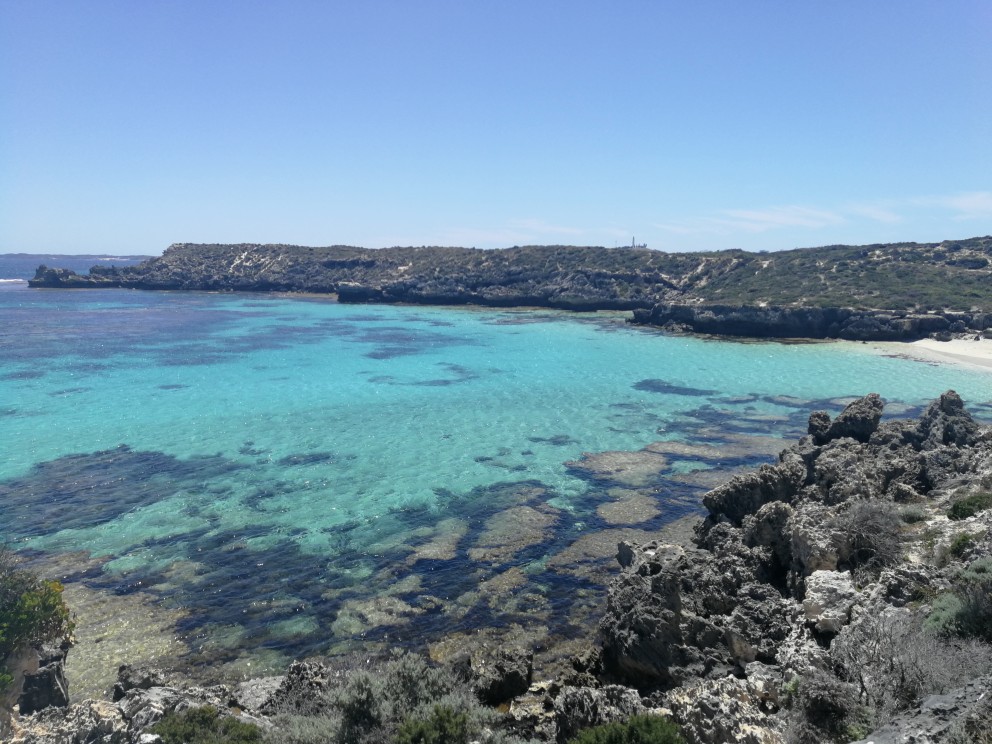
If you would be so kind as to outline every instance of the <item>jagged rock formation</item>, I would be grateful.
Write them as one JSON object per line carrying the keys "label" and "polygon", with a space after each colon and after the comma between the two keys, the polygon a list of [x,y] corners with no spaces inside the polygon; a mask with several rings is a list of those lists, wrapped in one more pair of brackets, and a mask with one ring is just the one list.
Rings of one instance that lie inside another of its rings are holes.
{"label": "jagged rock formation", "polygon": [[99,287],[336,293],[342,302],[392,302],[552,307],[573,310],[634,310],[634,321],[695,332],[738,336],[910,340],[937,334],[992,328],[992,236],[937,244],[901,244],[815,248],[766,254],[738,251],[672,254],[640,249],[608,249],[600,247],[531,246],[492,250],[430,247],[371,250],[345,246],[315,248],[284,245],[171,245],[161,256],[132,267],[94,267],[86,277],[63,269],[40,267],[31,286],[68,288]]}
{"label": "jagged rock formation", "polygon": [[[883,401],[875,394],[854,402],[833,421],[823,412],[810,416],[810,435],[780,454],[779,463],[736,477],[703,497],[710,516],[698,527],[696,551],[655,543],[620,546],[618,558],[625,569],[610,588],[606,614],[601,623],[604,667],[609,679],[635,686],[669,709],[698,742],[783,741],[787,718],[778,699],[783,689],[821,675],[857,697],[852,678],[831,676],[844,666],[842,650],[858,648],[865,633],[890,634],[910,622],[909,603],[923,603],[947,587],[960,566],[940,550],[965,529],[975,544],[956,558],[966,565],[992,553],[992,514],[985,512],[963,529],[940,514],[950,495],[992,486],[992,431],[982,429],[965,410],[961,398],[949,390],[917,420],[879,423]],[[906,504],[933,518],[910,533],[897,514]],[[992,651],[984,645],[971,653],[979,671],[992,672]],[[870,691],[884,682],[861,680],[863,706],[882,696]],[[822,727],[816,730],[823,741],[842,741]],[[734,722],[749,735],[727,733]],[[714,711],[725,710],[722,724]]]}

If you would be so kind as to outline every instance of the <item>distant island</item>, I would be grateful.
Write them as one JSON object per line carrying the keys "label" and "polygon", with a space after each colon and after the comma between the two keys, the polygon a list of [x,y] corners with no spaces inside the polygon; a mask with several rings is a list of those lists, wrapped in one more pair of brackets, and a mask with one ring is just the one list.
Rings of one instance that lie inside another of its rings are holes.
{"label": "distant island", "polygon": [[173,244],[160,256],[133,266],[94,266],[86,276],[65,268],[39,267],[30,287],[332,293],[342,302],[402,303],[502,307],[545,307],[580,311],[633,310],[633,321],[686,332],[752,337],[839,338],[853,340],[909,340],[992,328],[992,235],[937,243],[904,243],[808,248],[770,253],[733,250],[702,253],[672,253],[627,247],[528,246],[491,250],[450,247],[405,247],[374,249],[345,246],[311,247],[275,244]]}

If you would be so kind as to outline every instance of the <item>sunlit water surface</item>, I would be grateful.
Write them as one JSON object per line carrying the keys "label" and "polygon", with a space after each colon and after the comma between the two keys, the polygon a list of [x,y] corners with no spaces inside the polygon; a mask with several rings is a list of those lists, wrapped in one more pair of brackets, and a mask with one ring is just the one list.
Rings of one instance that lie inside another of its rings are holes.
{"label": "sunlit water surface", "polygon": [[[888,401],[888,414],[912,414],[943,390],[956,388],[977,416],[992,413],[988,374],[881,355],[859,344],[732,343],[670,336],[630,326],[619,315],[342,305],[323,299],[232,294],[33,290],[11,282],[0,287],[0,538],[31,555],[61,556],[61,574],[73,584],[136,599],[170,617],[167,630],[182,640],[185,665],[238,670],[247,658],[274,668],[295,656],[360,647],[437,643],[486,628],[527,630],[547,643],[591,630],[601,608],[618,538],[642,538],[681,517],[698,512],[701,493],[732,469],[759,463],[804,431],[810,411],[824,407],[836,413],[848,398],[876,390]],[[583,453],[620,453],[582,461]]]}

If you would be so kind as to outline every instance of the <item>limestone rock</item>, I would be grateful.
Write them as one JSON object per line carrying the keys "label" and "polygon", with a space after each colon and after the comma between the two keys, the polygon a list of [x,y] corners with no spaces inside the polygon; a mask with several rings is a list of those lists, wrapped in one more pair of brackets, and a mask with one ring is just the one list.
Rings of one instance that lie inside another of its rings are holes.
{"label": "limestone rock", "polygon": [[114,686],[112,699],[116,702],[124,698],[127,692],[132,689],[139,689],[146,690],[152,687],[165,685],[165,681],[158,670],[132,667],[129,663],[119,666],[117,681]]}
{"label": "limestone rock", "polygon": [[584,729],[606,723],[628,720],[631,716],[645,713],[646,709],[636,691],[622,686],[612,685],[596,689],[581,687],[564,687],[555,699],[554,708],[557,725],[557,743],[564,744]]}
{"label": "limestone rock", "polygon": [[665,706],[671,710],[673,718],[681,725],[688,741],[704,744],[784,744],[785,740],[779,722],[767,714],[774,708],[769,707],[765,692],[750,681],[730,677],[714,680],[704,680],[672,690],[665,697]]}
{"label": "limestone rock", "polygon": [[764,504],[773,501],[790,502],[805,482],[807,474],[805,463],[797,454],[785,452],[781,462],[774,466],[764,465],[756,471],[735,476],[725,484],[704,495],[703,502],[713,519],[724,518],[739,526],[745,517],[756,512]]}
{"label": "limestone rock", "polygon": [[866,444],[878,426],[884,406],[882,399],[877,393],[872,393],[849,404],[830,424],[824,432],[824,412],[815,412],[810,418],[809,431],[817,444],[824,444],[835,439],[847,437]]}
{"label": "limestone rock", "polygon": [[11,744],[62,744],[80,742],[107,744],[130,744],[131,740],[127,722],[118,706],[106,701],[87,700],[82,703],[72,705],[66,708],[48,708],[32,716],[15,720],[11,738],[7,739]]}
{"label": "limestone rock", "polygon": [[533,653],[525,650],[502,647],[493,652],[472,655],[471,664],[472,675],[474,679],[473,688],[480,700],[487,705],[496,706],[527,692],[530,686],[533,670]]}
{"label": "limestone rock", "polygon": [[315,661],[299,660],[292,663],[281,683],[259,710],[265,714],[284,712],[300,713],[311,712],[315,709],[316,703],[331,686],[332,672],[327,666]]}
{"label": "limestone rock", "polygon": [[850,620],[851,610],[859,595],[852,583],[850,573],[820,570],[814,572],[806,578],[805,585],[806,594],[802,604],[806,618],[818,632],[837,633]]}
{"label": "limestone rock", "polygon": [[37,650],[38,662],[37,670],[24,673],[18,705],[22,715],[30,714],[49,707],[66,707],[69,703],[69,693],[65,670],[65,659],[70,646],[67,642],[61,646],[44,646]]}

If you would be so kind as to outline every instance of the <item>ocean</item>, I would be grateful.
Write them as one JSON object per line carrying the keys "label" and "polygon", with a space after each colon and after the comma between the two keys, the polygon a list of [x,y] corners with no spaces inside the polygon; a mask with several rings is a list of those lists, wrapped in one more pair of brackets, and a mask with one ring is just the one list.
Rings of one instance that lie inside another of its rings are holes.
{"label": "ocean", "polygon": [[205,677],[228,678],[283,669],[291,659],[310,654],[428,647],[437,658],[473,640],[515,638],[547,650],[593,636],[620,539],[644,540],[700,510],[701,494],[739,469],[759,465],[804,433],[811,410],[838,411],[854,397],[877,391],[887,400],[887,416],[913,415],[944,390],[954,388],[976,416],[992,417],[989,373],[884,355],[871,344],[731,342],[672,336],[627,324],[620,313],[569,314],[555,311],[346,305],[321,297],[113,290],[30,290],[23,282],[0,285],[0,539],[63,579],[81,617],[75,668],[83,687],[104,687],[119,663],[150,660]]}

